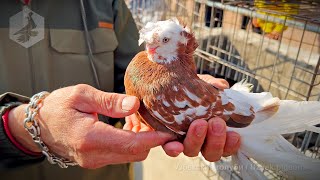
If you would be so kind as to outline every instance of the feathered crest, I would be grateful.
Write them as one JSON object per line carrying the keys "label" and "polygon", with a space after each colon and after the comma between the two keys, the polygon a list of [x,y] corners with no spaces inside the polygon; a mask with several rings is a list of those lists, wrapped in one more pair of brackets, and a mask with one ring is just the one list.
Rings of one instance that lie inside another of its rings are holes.
{"label": "feathered crest", "polygon": [[189,29],[184,21],[175,17],[165,21],[149,22],[139,31],[140,36],[139,41],[139,46],[148,39],[148,33],[162,28],[167,25],[171,23],[170,27],[171,26],[173,26],[172,21],[175,24],[174,29],[178,31],[182,37],[181,38],[181,42],[186,45],[188,46],[186,50],[186,53],[192,53],[198,46],[198,45],[194,36],[190,29]]}
{"label": "feathered crest", "polygon": [[178,24],[183,27],[184,31],[181,32],[182,34],[187,40],[185,52],[187,54],[193,54],[193,53],[196,49],[198,46],[198,44],[194,35],[192,31],[187,27],[187,23],[180,18],[178,18],[174,17],[173,19],[172,17],[172,21],[174,21]]}

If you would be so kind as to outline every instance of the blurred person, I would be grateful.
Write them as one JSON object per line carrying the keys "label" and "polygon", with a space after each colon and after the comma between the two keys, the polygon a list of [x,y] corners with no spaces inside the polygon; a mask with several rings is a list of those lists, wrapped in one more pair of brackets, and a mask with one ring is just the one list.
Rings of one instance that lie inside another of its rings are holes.
{"label": "blurred person", "polygon": [[[183,143],[173,141],[170,135],[154,131],[137,121],[132,114],[140,107],[137,98],[124,95],[123,78],[126,67],[135,54],[142,50],[138,45],[138,31],[129,11],[123,0],[76,1],[24,0],[5,0],[0,3],[0,116],[0,165],[1,179],[109,179],[128,179],[132,178],[131,166],[128,162],[140,161],[146,158],[151,148],[161,145],[166,153],[173,157],[177,156],[182,152],[188,156],[197,156],[201,150],[205,158],[210,161],[217,161],[223,156],[227,156],[236,152],[240,144],[240,138],[238,134],[231,132],[226,133],[226,126],[224,120],[217,118],[212,119],[208,122],[201,120],[193,122]],[[65,158],[80,165],[63,169],[44,161],[45,157],[28,132],[24,129],[25,109],[32,95],[45,90],[51,92],[44,100],[36,117],[41,131],[40,138],[49,147],[49,152],[60,158]],[[203,74],[202,78],[220,88],[228,87],[226,81]],[[114,127],[123,127],[117,118],[127,117],[124,130]]]}

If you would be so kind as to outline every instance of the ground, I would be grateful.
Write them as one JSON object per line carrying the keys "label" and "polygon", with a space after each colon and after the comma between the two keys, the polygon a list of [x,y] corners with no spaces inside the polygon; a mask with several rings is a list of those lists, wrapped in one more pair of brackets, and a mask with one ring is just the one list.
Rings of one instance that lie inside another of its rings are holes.
{"label": "ground", "polygon": [[213,172],[209,173],[207,172],[211,170],[209,170],[207,165],[203,164],[199,157],[195,157],[193,158],[187,157],[182,154],[175,158],[169,157],[165,153],[160,146],[151,150],[149,156],[145,161],[141,162],[135,163],[135,180],[209,180],[207,179],[213,180],[218,178]]}

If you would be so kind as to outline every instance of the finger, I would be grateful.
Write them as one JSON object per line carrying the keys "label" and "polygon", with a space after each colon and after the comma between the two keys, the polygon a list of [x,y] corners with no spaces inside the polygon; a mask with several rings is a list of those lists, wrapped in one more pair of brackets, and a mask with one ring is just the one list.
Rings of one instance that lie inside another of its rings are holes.
{"label": "finger", "polygon": [[78,85],[74,87],[73,94],[73,99],[78,103],[75,103],[75,108],[80,111],[88,113],[93,113],[95,112],[106,116],[118,118],[123,117],[130,115],[138,110],[139,106],[139,101],[137,97],[114,93],[109,93],[98,90],[88,85]]}
{"label": "finger", "polygon": [[110,117],[118,118],[123,117],[130,115],[138,110],[139,106],[139,101],[137,97],[124,95],[125,94],[107,93],[97,93],[97,95],[95,99],[96,104],[96,108],[101,112],[97,112],[99,113]]}
{"label": "finger", "polygon": [[167,133],[162,132],[158,131],[151,131],[147,132],[140,132],[135,134],[126,145],[129,150],[129,152],[133,153],[133,154],[146,151],[150,149],[158,146],[163,145],[167,142],[173,140],[175,137]]}
{"label": "finger", "polygon": [[184,147],[183,144],[177,141],[172,141],[167,143],[162,146],[163,149],[167,155],[172,157],[176,157],[181,153],[184,151]]}
{"label": "finger", "polygon": [[215,79],[218,79],[219,85],[217,85],[217,88],[222,89],[226,89],[230,87],[228,81],[224,80],[226,79],[217,78]]}
{"label": "finger", "polygon": [[227,132],[226,142],[225,144],[223,156],[226,157],[236,153],[238,150],[240,146],[240,135],[238,133],[234,132]]}
{"label": "finger", "polygon": [[132,127],[133,126],[128,123],[125,123],[123,127],[123,130],[130,130],[131,132]]}
{"label": "finger", "polygon": [[220,118],[215,117],[215,118],[209,120],[209,126],[204,146],[202,153],[205,159],[211,162],[214,162],[219,160],[223,154],[226,138],[226,125],[225,121]]}
{"label": "finger", "polygon": [[131,121],[133,126],[132,131],[135,132],[139,132],[141,128],[141,124],[139,120],[136,115],[137,114],[132,114],[131,116],[130,114],[130,119]]}
{"label": "finger", "polygon": [[126,116],[128,117],[125,117],[125,121],[126,121],[125,125],[123,127],[124,130],[132,130],[132,126],[133,128],[132,122],[130,116]]}
{"label": "finger", "polygon": [[140,123],[141,128],[140,131],[153,131],[153,129],[152,128],[148,126],[143,123]]}
{"label": "finger", "polygon": [[197,76],[203,80],[219,89],[224,89],[229,88],[229,83],[224,79],[220,78],[216,78],[210,75],[206,74],[200,74]]}
{"label": "finger", "polygon": [[207,81],[208,83],[213,85],[214,86],[219,89],[224,89],[229,88],[229,84],[228,83],[225,79],[217,78],[211,77],[213,78],[211,78]]}
{"label": "finger", "polygon": [[133,114],[129,116],[129,120],[130,119],[133,126],[132,131],[136,132],[145,131],[150,131],[154,130],[150,127],[141,122],[138,117],[137,114]]}
{"label": "finger", "polygon": [[122,154],[129,154],[133,155],[141,153],[149,150],[154,147],[165,144],[167,142],[174,139],[175,137],[167,133],[156,131],[142,132],[136,133],[129,131],[118,129],[99,121],[98,120],[86,135],[86,139],[82,140],[87,143],[85,144],[90,144],[90,148],[95,149],[106,149]]}
{"label": "finger", "polygon": [[203,120],[197,120],[193,122],[192,123],[189,128],[188,132],[183,144],[184,144],[184,153],[186,156],[193,157],[198,155],[204,142],[206,135],[208,127],[208,125],[207,121]]}
{"label": "finger", "polygon": [[128,130],[135,132],[139,132],[141,128],[140,125],[140,123],[135,114],[133,114],[131,115],[126,117],[125,119],[126,123],[123,128],[123,129]]}

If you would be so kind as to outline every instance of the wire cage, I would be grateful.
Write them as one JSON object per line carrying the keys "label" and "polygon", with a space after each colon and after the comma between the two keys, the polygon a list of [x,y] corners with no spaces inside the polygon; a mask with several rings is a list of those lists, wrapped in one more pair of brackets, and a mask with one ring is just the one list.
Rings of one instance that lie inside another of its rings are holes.
{"label": "wire cage", "polygon": [[[224,78],[232,85],[240,80],[245,79],[254,85],[254,92],[268,91],[281,99],[304,100],[320,100],[320,10],[320,2],[304,0],[187,0],[126,0],[139,29],[147,22],[168,19],[174,16],[185,22],[192,30],[198,40],[199,46],[195,53],[195,57],[199,73],[205,73]],[[303,132],[284,136],[305,154],[313,158],[320,158],[320,135],[309,132]],[[199,163],[209,168],[204,172],[208,178],[219,176],[228,179],[241,179],[238,170],[230,164],[230,159],[225,158],[216,163],[210,163],[200,156]],[[283,175],[261,166],[257,165],[266,176],[271,179],[286,179]]]}

